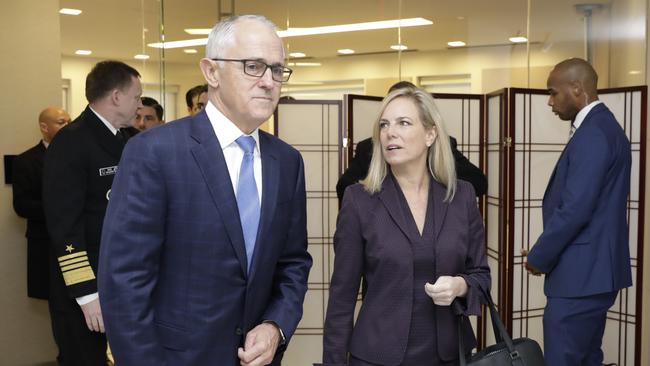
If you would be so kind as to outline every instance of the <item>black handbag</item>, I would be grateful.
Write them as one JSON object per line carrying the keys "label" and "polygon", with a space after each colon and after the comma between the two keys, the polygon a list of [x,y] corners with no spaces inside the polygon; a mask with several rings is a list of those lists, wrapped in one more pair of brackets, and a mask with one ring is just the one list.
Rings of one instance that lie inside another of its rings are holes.
{"label": "black handbag", "polygon": [[459,364],[462,366],[504,366],[508,365],[517,366],[545,366],[544,356],[538,343],[532,339],[526,338],[518,338],[513,340],[507,331],[497,311],[489,293],[481,289],[481,291],[489,307],[490,311],[493,329],[495,337],[497,343],[488,347],[474,354],[470,354],[466,355],[465,352],[461,330],[461,323],[468,320],[465,316],[459,316],[458,323],[459,349]]}

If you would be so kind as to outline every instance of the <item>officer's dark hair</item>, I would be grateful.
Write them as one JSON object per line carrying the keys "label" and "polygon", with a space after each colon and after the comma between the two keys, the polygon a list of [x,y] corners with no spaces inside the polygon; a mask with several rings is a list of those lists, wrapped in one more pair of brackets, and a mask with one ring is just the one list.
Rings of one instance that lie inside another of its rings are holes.
{"label": "officer's dark hair", "polygon": [[88,102],[92,103],[102,98],[115,89],[124,90],[130,86],[133,77],[139,78],[141,76],[136,69],[120,61],[106,60],[98,63],[94,66],[86,78],[85,93]]}
{"label": "officer's dark hair", "polygon": [[163,119],[164,111],[162,106],[153,98],[144,96],[145,97],[141,97],[141,101],[143,106],[145,106],[152,107],[155,111],[158,118],[161,122]]}
{"label": "officer's dark hair", "polygon": [[188,108],[192,108],[193,106],[193,99],[195,96],[199,96],[203,93],[207,93],[208,89],[208,88],[207,84],[201,84],[203,85],[198,85],[188,90],[185,96],[186,100],[186,103]]}

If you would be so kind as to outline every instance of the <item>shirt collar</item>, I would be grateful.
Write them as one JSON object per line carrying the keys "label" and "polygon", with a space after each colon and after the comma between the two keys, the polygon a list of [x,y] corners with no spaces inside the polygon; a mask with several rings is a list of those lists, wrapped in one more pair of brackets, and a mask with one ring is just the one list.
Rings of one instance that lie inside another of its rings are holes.
{"label": "shirt collar", "polygon": [[[223,149],[234,143],[236,139],[245,134],[231,121],[208,100],[205,110],[209,120],[219,141],[221,148]],[[256,143],[255,151],[259,152],[259,130],[257,127],[250,135],[255,139]]]}
{"label": "shirt collar", "polygon": [[106,119],[93,109],[92,107],[88,106],[91,111],[102,121],[111,132],[114,135],[116,135],[118,130]]}
{"label": "shirt collar", "polygon": [[576,130],[577,129],[578,129],[592,108],[599,104],[603,102],[599,100],[597,100],[589,104],[579,111],[574,120],[572,123]]}

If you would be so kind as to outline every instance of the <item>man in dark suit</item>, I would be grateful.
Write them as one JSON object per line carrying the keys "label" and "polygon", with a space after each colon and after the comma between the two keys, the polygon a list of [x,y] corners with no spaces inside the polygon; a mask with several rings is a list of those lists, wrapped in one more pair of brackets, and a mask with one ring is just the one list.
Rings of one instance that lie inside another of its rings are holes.
{"label": "man in dark suit", "polygon": [[141,105],[140,98],[142,90],[138,72],[126,64],[116,61],[102,61],[95,65],[86,78],[86,95],[89,105],[74,122],[62,129],[53,140],[45,157],[43,197],[46,221],[51,235],[53,252],[53,282],[50,297],[55,315],[55,327],[60,336],[62,365],[80,365],[89,366],[106,364],[106,341],[96,282],[101,231],[113,179],[125,142],[120,129],[129,127]]}
{"label": "man in dark suit", "polygon": [[303,162],[299,152],[282,141],[258,129],[272,114],[278,102],[282,82],[287,82],[292,70],[284,67],[285,52],[272,23],[260,16],[241,16],[222,20],[212,31],[200,67],[208,84],[209,103],[200,113],[158,127],[134,137],[125,149],[105,220],[100,257],[99,287],[107,334],[117,365],[279,365],[284,350],[302,315],[302,304],[307,288],[307,277],[312,261],[307,251],[306,202]]}
{"label": "man in dark suit", "polygon": [[[372,157],[372,151],[373,147],[372,138],[367,138],[357,143],[354,156],[349,166],[339,179],[336,186],[337,196],[341,203],[346,187],[358,182],[366,177]],[[457,148],[457,143],[456,139],[450,136],[449,138],[456,166],[457,179],[465,180],[471,183],[478,198],[487,192],[487,179],[481,170],[470,162]],[[394,90],[402,88],[416,88],[415,85],[407,81],[401,81],[389,87],[389,93]]]}
{"label": "man in dark suit", "polygon": [[550,365],[601,365],[603,360],[601,345],[608,310],[613,304],[619,290],[632,285],[626,213],[627,200],[630,190],[631,150],[629,141],[615,117],[597,97],[597,73],[586,60],[573,58],[557,64],[550,74],[547,83],[550,96],[548,103],[560,119],[572,122],[572,136],[561,155],[548,184],[543,201],[543,214],[544,230],[533,247],[527,255],[527,269],[533,274],[546,274],[544,289],[547,299],[544,315],[544,342],[546,363]]}
{"label": "man in dark suit", "polygon": [[[38,144],[17,156],[13,162],[13,206],[16,213],[27,220],[26,236],[27,240],[27,295],[32,298],[48,300],[49,296],[50,276],[50,262],[49,258],[50,244],[50,237],[46,227],[42,199],[43,162],[46,149],[59,130],[70,122],[70,117],[66,111],[60,108],[48,107],[39,114],[39,126],[42,137]],[[57,344],[57,334],[53,333]]]}
{"label": "man in dark suit", "polygon": [[[359,142],[356,147],[354,156],[348,168],[339,179],[336,186],[337,194],[340,202],[342,200],[345,190],[348,186],[358,182],[366,177],[372,156],[373,143],[370,137]],[[457,143],[456,139],[450,136],[450,142],[456,165],[456,171],[458,179],[468,181],[474,188],[476,196],[479,197],[487,192],[487,179],[481,170],[470,162],[457,148]]]}

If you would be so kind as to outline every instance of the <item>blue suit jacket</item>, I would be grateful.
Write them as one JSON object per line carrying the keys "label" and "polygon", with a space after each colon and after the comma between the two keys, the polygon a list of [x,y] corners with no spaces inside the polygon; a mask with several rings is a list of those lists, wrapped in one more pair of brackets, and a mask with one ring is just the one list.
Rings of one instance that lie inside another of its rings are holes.
{"label": "blue suit jacket", "polygon": [[[419,288],[413,289],[413,258],[411,250],[414,238],[408,235],[407,219],[402,213],[397,184],[390,175],[385,178],[380,192],[371,195],[358,183],[347,188],[339,214],[334,239],[335,259],[324,331],[322,366],[348,365],[348,354],[376,365],[400,365],[406,352],[412,313],[413,291],[424,291],[424,284]],[[483,224],[479,213],[473,188],[469,183],[459,180],[455,197],[451,202],[443,202],[447,188],[436,182],[432,181],[434,210],[433,220],[434,228],[435,271],[432,275],[432,284],[440,276],[463,276],[468,286],[466,297],[458,302],[458,306],[435,306],[437,348],[441,359],[448,361],[458,358],[458,332],[456,312],[476,315],[480,313],[481,295],[479,287],[490,291],[490,272],[487,263]],[[361,276],[367,279],[367,291],[355,325],[353,319]],[[475,339],[469,322],[465,322],[464,336],[465,344],[471,348],[475,346]]]}
{"label": "blue suit jacket", "polygon": [[[302,304],[307,288],[307,277],[312,262],[307,250],[306,201],[302,158],[296,150],[273,136],[260,131],[263,188],[260,223],[252,267],[248,275],[244,242],[236,200],[222,150],[205,112],[136,135],[125,148],[112,189],[102,237],[99,271],[99,294],[108,338],[117,365],[238,365],[237,348],[242,345],[247,332],[265,319],[278,323],[288,341],[302,316]],[[279,364],[280,351],[273,364]]]}
{"label": "blue suit jacket", "polygon": [[632,285],[628,239],[629,235],[626,217],[627,200],[630,190],[631,151],[629,140],[609,109],[602,103],[597,105],[590,111],[565,148],[550,179],[543,201],[543,232],[528,255],[529,263],[546,274],[545,283],[545,294],[550,297],[580,297],[614,291]]}

